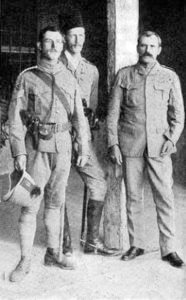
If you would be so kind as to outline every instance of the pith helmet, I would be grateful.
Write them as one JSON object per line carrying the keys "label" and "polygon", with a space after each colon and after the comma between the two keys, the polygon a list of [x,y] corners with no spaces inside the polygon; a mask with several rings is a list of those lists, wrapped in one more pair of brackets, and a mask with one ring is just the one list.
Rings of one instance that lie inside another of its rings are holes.
{"label": "pith helmet", "polygon": [[34,205],[34,204],[41,192],[40,188],[36,185],[32,177],[25,171],[20,171],[14,170],[9,176],[9,191],[3,197],[3,201],[7,201],[21,206],[28,207]]}

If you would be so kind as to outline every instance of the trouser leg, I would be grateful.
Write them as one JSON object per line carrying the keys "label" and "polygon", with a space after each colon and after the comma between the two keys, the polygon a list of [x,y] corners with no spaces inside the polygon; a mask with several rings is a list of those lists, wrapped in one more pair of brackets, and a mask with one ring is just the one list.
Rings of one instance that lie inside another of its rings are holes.
{"label": "trouser leg", "polygon": [[32,248],[34,240],[36,229],[36,213],[29,213],[27,212],[27,208],[22,208],[22,212],[19,221],[19,231],[20,243],[21,253],[21,257],[31,257]]}
{"label": "trouser leg", "polygon": [[175,224],[174,197],[172,187],[173,183],[172,174],[172,162],[170,157],[168,156],[162,158],[146,158],[148,166],[147,170],[148,170],[149,179],[151,184],[154,199],[156,207],[157,215],[157,220],[159,231],[159,238],[161,254],[163,256],[175,251],[174,241],[175,239]]}
{"label": "trouser leg", "polygon": [[45,203],[45,207],[44,220],[46,229],[47,239],[47,247],[52,248],[59,249],[59,242],[60,232],[61,228],[64,228],[64,224],[60,224],[60,219],[61,209],[62,205],[65,205],[66,190],[67,182],[69,176],[70,170],[71,153],[72,152],[68,151],[64,153],[57,153],[53,155],[51,175],[45,188],[45,197],[44,195]]}
{"label": "trouser leg", "polygon": [[145,163],[143,157],[132,158],[128,157],[123,157],[123,170],[124,178],[126,189],[126,198],[127,220],[130,246],[135,246],[135,247],[144,249],[145,230],[144,217],[144,177]]}
{"label": "trouser leg", "polygon": [[46,180],[47,182],[46,176],[43,176],[42,172],[43,168],[42,167],[42,163],[43,159],[39,153],[33,152],[28,158],[27,171],[32,177],[37,185],[41,188],[41,195],[35,199],[32,207],[21,207],[21,214],[19,220],[19,233],[20,241],[21,255],[21,259],[15,269],[10,276],[10,281],[16,282],[21,281],[30,270],[30,266],[31,256],[33,245],[36,229],[36,218],[40,205],[43,195],[43,190]]}
{"label": "trouser leg", "polygon": [[21,249],[21,255],[24,256],[30,256],[34,239],[36,228],[36,218],[40,205],[43,195],[44,187],[50,175],[49,167],[48,169],[47,164],[48,166],[46,155],[43,154],[35,151],[28,155],[27,167],[27,171],[31,176],[34,180],[37,186],[38,185],[41,189],[41,194],[35,201],[32,207],[24,207],[21,209],[21,213],[19,221],[19,230]]}
{"label": "trouser leg", "polygon": [[76,168],[84,183],[87,187],[89,191],[89,193],[90,199],[102,202],[104,202],[105,197],[107,189],[107,185],[105,177],[105,174],[101,166],[95,153],[95,151],[92,145],[90,143],[89,148],[89,154],[90,156],[88,161],[84,167],[78,167]]}
{"label": "trouser leg", "polygon": [[[66,189],[68,177],[69,177],[71,162],[71,152],[60,153],[53,155],[52,170],[51,175],[49,181],[45,188],[45,207],[44,220],[46,229],[47,239],[47,250],[45,256],[44,261],[47,266],[55,265],[63,269],[75,269],[75,264],[74,260],[72,256],[69,252],[63,255],[58,251],[62,251],[63,247],[61,238],[61,234],[64,229],[64,223],[62,224],[61,222],[64,216],[61,219],[61,213],[63,213],[63,209],[61,209],[65,204]],[[59,260],[60,256],[62,260]]]}

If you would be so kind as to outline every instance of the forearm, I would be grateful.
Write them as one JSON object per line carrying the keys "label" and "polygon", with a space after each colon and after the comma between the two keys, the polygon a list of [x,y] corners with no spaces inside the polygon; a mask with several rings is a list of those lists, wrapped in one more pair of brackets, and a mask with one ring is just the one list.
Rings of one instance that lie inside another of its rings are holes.
{"label": "forearm", "polygon": [[76,134],[76,140],[78,144],[78,154],[81,155],[86,155],[88,152],[88,134],[87,121],[85,115],[84,117],[84,112],[81,99],[78,90],[75,97],[74,106],[74,113],[72,121],[72,125],[75,130]]}
{"label": "forearm", "polygon": [[184,127],[185,117],[183,99],[179,78],[175,76],[170,93],[169,107],[168,114],[168,118],[170,126],[169,134],[167,136],[168,139],[172,141],[174,145],[175,145],[179,138],[182,132]]}

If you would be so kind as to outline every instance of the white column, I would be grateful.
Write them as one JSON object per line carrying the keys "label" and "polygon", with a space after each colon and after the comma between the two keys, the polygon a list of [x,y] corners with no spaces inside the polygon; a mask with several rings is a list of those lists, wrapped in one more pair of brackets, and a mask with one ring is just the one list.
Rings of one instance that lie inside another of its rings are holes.
{"label": "white column", "polygon": [[116,63],[115,70],[117,71],[119,68],[136,63],[137,59],[137,55],[136,48],[138,33],[139,8],[139,0],[116,0],[115,3],[116,20],[115,47],[115,59]]}
{"label": "white column", "polygon": [[[138,33],[139,11],[138,0],[107,0],[108,37],[108,91],[112,85],[114,77],[119,68],[136,63],[138,57],[136,49]],[[104,237],[106,246],[119,249],[127,249],[129,245],[128,239],[127,224],[126,205],[125,186],[122,177],[121,169],[114,169],[112,164],[108,164],[107,170],[108,172],[108,192],[105,200],[104,227]]]}

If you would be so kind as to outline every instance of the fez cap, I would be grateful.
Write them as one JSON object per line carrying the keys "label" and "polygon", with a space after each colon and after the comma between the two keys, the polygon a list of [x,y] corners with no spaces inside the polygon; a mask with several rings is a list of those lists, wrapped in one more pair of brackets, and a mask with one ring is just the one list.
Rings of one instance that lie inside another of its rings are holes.
{"label": "fez cap", "polygon": [[73,28],[80,27],[84,27],[84,26],[81,13],[80,12],[78,9],[71,9],[71,10],[65,13],[61,13],[59,16],[59,25],[62,32],[65,33],[69,30]]}

